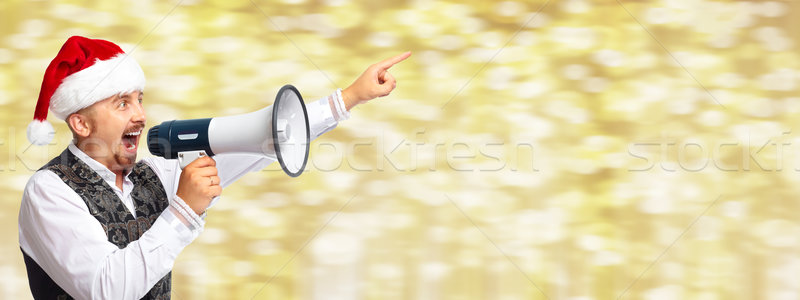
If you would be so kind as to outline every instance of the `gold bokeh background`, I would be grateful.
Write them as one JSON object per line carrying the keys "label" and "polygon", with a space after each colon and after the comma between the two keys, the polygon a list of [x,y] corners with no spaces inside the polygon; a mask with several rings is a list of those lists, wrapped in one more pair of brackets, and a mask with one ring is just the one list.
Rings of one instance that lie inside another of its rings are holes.
{"label": "gold bokeh background", "polygon": [[145,103],[150,127],[166,120],[228,115],[256,110],[270,104],[281,85],[291,82],[310,102],[348,85],[370,64],[410,49],[412,57],[391,69],[399,84],[391,95],[354,108],[351,119],[313,142],[307,172],[291,179],[275,166],[246,176],[225,190],[219,204],[210,210],[204,233],[181,253],[172,271],[174,299],[800,299],[800,199],[800,133],[793,130],[800,108],[799,3],[795,1],[581,1],[577,0],[525,1],[359,1],[351,0],[17,1],[0,1],[0,116],[7,126],[0,131],[0,183],[3,244],[0,248],[0,298],[30,298],[17,235],[17,214],[23,186],[34,170],[64,149],[71,138],[65,124],[51,117],[58,133],[54,145],[32,148],[25,137],[46,66],[69,35],[82,35],[114,41],[139,61],[148,78]]}

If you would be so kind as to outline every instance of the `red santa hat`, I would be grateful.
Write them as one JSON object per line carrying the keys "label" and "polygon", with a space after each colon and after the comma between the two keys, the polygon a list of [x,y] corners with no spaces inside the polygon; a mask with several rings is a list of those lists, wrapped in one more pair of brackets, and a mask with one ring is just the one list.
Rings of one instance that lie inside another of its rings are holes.
{"label": "red santa hat", "polygon": [[30,142],[37,145],[43,145],[51,142],[55,134],[53,127],[47,120],[48,109],[58,118],[64,120],[70,115],[97,102],[117,94],[121,94],[137,91],[143,91],[145,83],[144,73],[136,61],[131,57],[125,54],[118,45],[108,41],[77,36],[73,36],[68,39],[46,69],[34,115],[34,119],[27,127],[27,137]]}

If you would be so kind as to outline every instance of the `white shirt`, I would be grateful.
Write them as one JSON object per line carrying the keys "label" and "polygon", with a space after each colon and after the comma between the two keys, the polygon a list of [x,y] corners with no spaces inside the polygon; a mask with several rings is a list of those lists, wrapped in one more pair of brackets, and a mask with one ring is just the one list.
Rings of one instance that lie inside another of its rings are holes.
{"label": "white shirt", "polygon": [[[28,255],[66,292],[77,299],[140,299],[164,276],[171,270],[178,254],[200,234],[205,223],[204,216],[198,216],[176,194],[181,171],[176,160],[168,160],[158,157],[149,157],[141,160],[155,172],[164,186],[170,204],[146,232],[137,240],[120,249],[109,241],[100,223],[90,213],[83,199],[63,182],[58,175],[48,170],[37,171],[29,180],[24,191],[19,214],[19,239],[22,250]],[[328,97],[306,104],[309,117],[311,140],[334,128],[338,122],[349,117],[339,96],[335,93]],[[261,155],[221,154],[213,157],[216,161],[222,188],[227,186],[248,172],[262,169],[274,161]],[[103,165],[91,158],[71,143],[67,149],[102,177],[135,217],[135,211],[131,192],[133,184],[126,174],[121,191],[116,185],[116,175]]]}

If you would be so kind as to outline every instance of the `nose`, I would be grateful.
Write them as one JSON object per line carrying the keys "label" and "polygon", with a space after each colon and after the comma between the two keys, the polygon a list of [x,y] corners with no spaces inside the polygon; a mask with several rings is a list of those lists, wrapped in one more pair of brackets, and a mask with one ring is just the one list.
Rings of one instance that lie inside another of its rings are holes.
{"label": "nose", "polygon": [[134,105],[132,106],[134,107],[132,121],[135,122],[140,122],[144,123],[146,120],[146,116],[145,111],[142,104],[141,103],[137,101],[133,101]]}

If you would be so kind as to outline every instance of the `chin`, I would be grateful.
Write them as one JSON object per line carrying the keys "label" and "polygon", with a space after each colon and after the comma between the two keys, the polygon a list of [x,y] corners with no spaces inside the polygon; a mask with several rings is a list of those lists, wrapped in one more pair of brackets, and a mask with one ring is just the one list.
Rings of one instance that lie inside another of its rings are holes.
{"label": "chin", "polygon": [[135,154],[124,153],[120,154],[117,154],[115,158],[116,162],[121,168],[125,169],[129,169],[133,167],[134,164],[135,166],[137,155]]}

